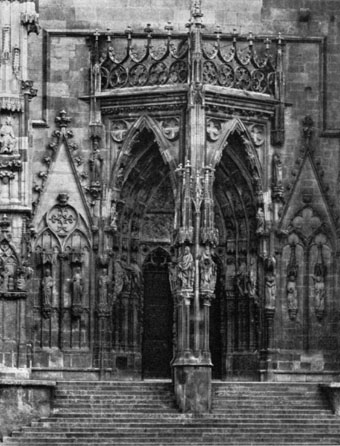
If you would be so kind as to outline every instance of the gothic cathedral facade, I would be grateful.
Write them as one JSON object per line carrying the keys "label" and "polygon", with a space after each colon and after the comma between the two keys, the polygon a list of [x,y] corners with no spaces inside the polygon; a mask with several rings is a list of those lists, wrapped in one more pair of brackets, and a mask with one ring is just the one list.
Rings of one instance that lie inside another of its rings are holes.
{"label": "gothic cathedral facade", "polygon": [[340,274],[338,246],[340,208],[339,199],[339,50],[338,22],[340,11],[332,0],[326,0],[323,11],[314,3],[269,0],[241,1],[139,1],[55,2],[48,0],[0,0],[0,376],[64,379],[172,379],[177,401],[182,410],[209,410],[212,380],[333,381],[340,377],[340,302],[338,293]]}

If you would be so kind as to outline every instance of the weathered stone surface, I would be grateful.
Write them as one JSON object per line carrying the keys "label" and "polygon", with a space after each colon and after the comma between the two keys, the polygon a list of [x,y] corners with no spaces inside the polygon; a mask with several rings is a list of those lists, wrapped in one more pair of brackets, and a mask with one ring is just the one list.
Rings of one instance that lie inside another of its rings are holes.
{"label": "weathered stone surface", "polygon": [[1,438],[8,435],[19,426],[25,425],[29,424],[32,420],[36,420],[50,415],[53,402],[53,394],[56,383],[51,381],[46,382],[42,381],[18,380],[0,380],[0,434]]}

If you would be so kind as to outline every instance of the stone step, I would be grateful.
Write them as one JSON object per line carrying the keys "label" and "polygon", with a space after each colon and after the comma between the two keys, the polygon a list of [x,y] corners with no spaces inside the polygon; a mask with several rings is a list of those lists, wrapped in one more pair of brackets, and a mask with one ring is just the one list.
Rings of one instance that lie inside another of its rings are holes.
{"label": "stone step", "polygon": [[232,445],[236,446],[279,445],[340,445],[340,423],[332,413],[323,394],[316,384],[238,383],[213,383],[213,412],[199,417],[188,414],[180,414],[175,407],[171,382],[81,382],[58,382],[55,394],[55,401],[53,413],[50,417],[34,422],[30,426],[14,432],[12,437],[6,439],[4,444],[22,446],[32,445],[39,446],[97,446],[101,445],[120,446],[165,446]]}
{"label": "stone step", "polygon": [[135,445],[143,445],[146,443],[154,443],[154,445],[159,445],[165,443],[182,444],[191,443],[207,445],[208,444],[225,444],[230,441],[237,442],[247,442],[249,446],[255,443],[267,443],[272,446],[276,446],[276,442],[285,442],[290,445],[293,442],[297,442],[312,444],[332,444],[339,445],[338,436],[327,435],[319,437],[302,435],[303,436],[294,435],[286,438],[281,434],[276,435],[272,434],[265,436],[257,436],[237,435],[230,432],[229,437],[223,435],[219,437],[215,436],[203,438],[191,436],[185,441],[180,437],[175,437],[169,440],[169,436],[156,436],[152,437],[146,436],[142,438],[128,437],[121,437],[113,438],[109,436],[105,437],[100,435],[89,438],[78,437],[58,438],[51,438],[46,441],[46,438],[14,439],[10,442],[6,442],[5,445],[15,443],[22,445],[34,445],[67,444],[71,442],[75,444],[83,443],[99,445],[106,441],[111,442],[111,446],[124,443],[134,443]]}
{"label": "stone step", "polygon": [[[221,441],[205,443],[184,441],[174,443],[170,443],[163,441],[157,442],[157,446],[195,446],[207,444],[211,446],[264,446],[262,445],[273,446],[273,443],[271,439],[267,440],[241,442],[242,441],[235,442],[235,440],[227,440],[225,439]],[[309,446],[313,445],[326,446],[338,446],[339,442],[330,442],[326,439],[325,441],[317,439],[316,441],[311,440],[307,442],[302,442],[296,443],[289,440],[284,443],[280,439],[280,443],[275,442],[275,446]],[[98,446],[98,439],[94,442],[76,442],[72,441],[63,443],[63,446],[74,446],[75,444],[78,446]],[[114,446],[136,446],[135,442],[125,441],[127,442],[115,442]],[[111,441],[101,441],[99,446],[113,446]],[[22,446],[22,444],[14,440],[9,443],[13,446]],[[143,446],[155,446],[155,441],[143,443]],[[48,446],[58,446],[59,442],[51,442]]]}

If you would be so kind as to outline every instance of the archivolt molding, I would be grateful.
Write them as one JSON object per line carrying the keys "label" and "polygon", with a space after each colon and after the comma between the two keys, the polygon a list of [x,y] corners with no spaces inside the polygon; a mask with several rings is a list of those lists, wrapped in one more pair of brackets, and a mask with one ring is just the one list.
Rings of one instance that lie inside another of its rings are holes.
{"label": "archivolt molding", "polygon": [[171,152],[171,145],[168,139],[164,135],[160,124],[148,115],[142,114],[136,121],[127,132],[125,140],[122,146],[121,152],[115,164],[115,167],[113,173],[113,182],[120,167],[123,158],[129,156],[136,140],[139,134],[145,129],[152,131],[159,148],[160,153],[165,163],[169,165],[171,171],[175,170],[178,165]]}
{"label": "archivolt molding", "polygon": [[259,160],[257,152],[252,141],[252,136],[246,127],[241,120],[237,118],[234,118],[222,124],[221,132],[220,136],[216,142],[216,146],[214,152],[208,160],[207,164],[211,164],[213,168],[218,164],[222,156],[223,152],[227,145],[229,137],[236,132],[240,136],[245,147],[247,157],[250,163],[254,163],[254,168],[256,167],[259,173],[261,171],[260,160]]}

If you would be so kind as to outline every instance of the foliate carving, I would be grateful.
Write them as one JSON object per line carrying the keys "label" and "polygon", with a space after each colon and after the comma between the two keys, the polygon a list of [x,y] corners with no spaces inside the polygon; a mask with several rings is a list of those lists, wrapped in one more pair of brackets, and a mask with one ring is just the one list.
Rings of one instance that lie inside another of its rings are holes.
{"label": "foliate carving", "polygon": [[179,122],[180,122],[178,118],[172,117],[174,118],[169,118],[164,120],[160,122],[160,126],[163,134],[168,140],[173,141],[174,141],[178,139],[180,126]]}
{"label": "foliate carving", "polygon": [[17,143],[17,139],[15,136],[13,129],[11,117],[8,116],[5,121],[1,126],[0,131],[0,154],[10,155],[14,154],[18,154]]}
{"label": "foliate carving", "polygon": [[265,308],[269,310],[275,310],[276,298],[277,287],[276,286],[276,261],[274,257],[269,257],[265,259]]}
{"label": "foliate carving", "polygon": [[114,141],[118,143],[119,143],[123,142],[127,134],[129,126],[128,125],[126,121],[122,120],[117,120],[112,122],[111,127],[111,136]]}
{"label": "foliate carving", "polygon": [[217,141],[221,134],[221,124],[219,121],[211,119],[208,119],[207,124],[207,130],[206,128],[208,139],[213,142],[216,141]]}
{"label": "foliate carving", "polygon": [[202,254],[201,255],[199,263],[200,279],[200,290],[203,295],[210,295],[210,296],[214,295],[216,285],[217,273],[217,268],[215,263],[213,260],[211,253],[211,249],[209,245],[206,245]]}
{"label": "foliate carving", "polygon": [[297,284],[298,270],[298,266],[296,258],[296,246],[294,242],[290,247],[291,252],[290,257],[289,263],[287,267],[287,299],[288,313],[291,320],[295,320],[297,316],[298,308],[298,297]]}
{"label": "foliate carving", "polygon": [[314,283],[313,290],[314,301],[315,315],[320,322],[323,318],[325,311],[325,307],[326,291],[325,284],[327,272],[327,268],[324,262],[323,255],[323,246],[321,242],[318,246],[318,256],[317,261],[314,267],[314,273],[312,277]]}
{"label": "foliate carving", "polygon": [[[34,182],[33,186],[33,190],[37,195],[36,200],[32,203],[33,207],[33,213],[35,212],[40,201],[41,194],[44,190],[48,176],[50,172],[53,162],[57,155],[57,151],[61,145],[62,139],[65,137],[68,141],[73,137],[73,133],[71,129],[67,129],[67,127],[71,121],[71,118],[67,116],[66,110],[62,110],[56,118],[55,120],[57,125],[60,129],[55,129],[52,134],[53,140],[48,144],[47,148],[47,152],[41,161],[47,166],[47,169],[40,171],[37,176],[41,182]],[[67,146],[75,152],[79,147],[74,143],[67,142]],[[73,159],[76,163],[74,155]]]}

